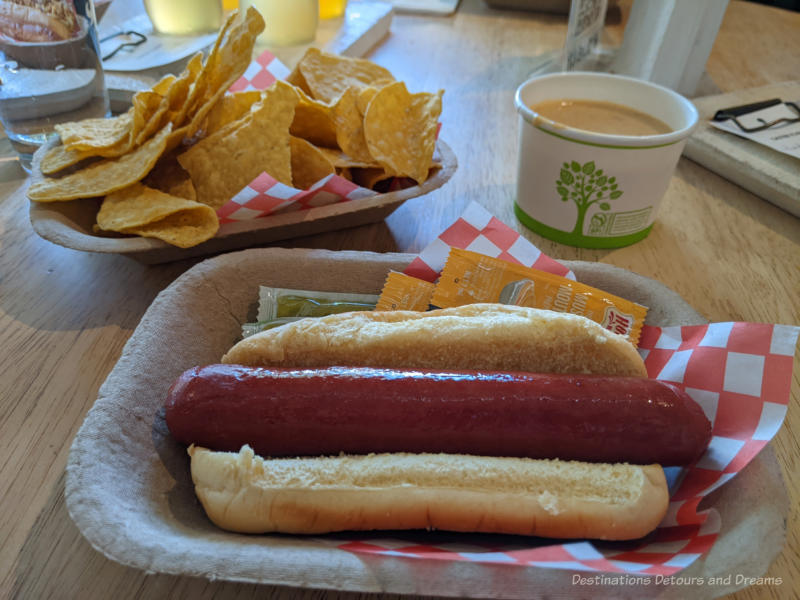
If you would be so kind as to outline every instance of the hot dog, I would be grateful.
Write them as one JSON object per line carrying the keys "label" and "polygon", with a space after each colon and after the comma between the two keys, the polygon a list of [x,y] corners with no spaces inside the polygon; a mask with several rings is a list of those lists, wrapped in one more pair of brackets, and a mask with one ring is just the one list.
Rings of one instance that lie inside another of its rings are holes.
{"label": "hot dog", "polygon": [[711,441],[711,425],[700,407],[675,385],[645,378],[608,376],[333,367],[315,370],[248,367],[222,364],[190,369],[179,377],[168,392],[165,415],[167,424],[175,440],[216,450],[237,451],[247,443],[261,456],[302,456],[401,452],[462,454],[644,464],[687,465],[699,457]]}
{"label": "hot dog", "polygon": [[[666,512],[669,494],[660,464],[642,464],[657,458],[666,462],[690,462],[705,448],[710,430],[701,409],[676,388],[647,380],[643,361],[630,342],[584,317],[524,307],[484,304],[424,312],[398,311],[348,313],[299,321],[249,337],[233,347],[217,365],[187,372],[171,387],[165,413],[174,436],[189,446],[194,487],[210,519],[222,528],[244,532],[318,533],[354,529],[440,528],[448,530],[621,540],[643,536],[656,527]],[[556,455],[606,462],[564,460]],[[271,459],[255,456],[253,445]],[[314,456],[274,458],[285,454]]]}
{"label": "hot dog", "polygon": [[518,371],[546,373],[585,373],[647,377],[644,363],[632,344],[623,337],[582,316],[532,308],[497,304],[473,304],[425,312],[407,311],[384,311],[354,312],[298,321],[248,337],[236,344],[222,359],[223,363],[257,366],[324,367],[335,365],[468,370]]}

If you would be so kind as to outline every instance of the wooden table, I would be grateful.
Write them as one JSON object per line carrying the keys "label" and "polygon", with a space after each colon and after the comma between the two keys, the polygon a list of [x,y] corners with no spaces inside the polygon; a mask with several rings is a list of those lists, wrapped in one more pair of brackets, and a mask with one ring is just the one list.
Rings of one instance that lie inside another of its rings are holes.
{"label": "wooden table", "polygon": [[[74,252],[36,237],[28,221],[24,173],[12,162],[1,162],[0,167],[0,425],[2,511],[0,515],[0,594],[10,598],[355,598],[363,595],[314,592],[148,574],[111,562],[90,547],[68,517],[64,501],[64,471],[70,443],[133,329],[156,294],[197,261],[146,267],[122,257]],[[515,88],[527,75],[536,55],[560,47],[565,31],[565,18],[539,14],[490,11],[480,0],[464,0],[455,17],[395,16],[391,35],[370,56],[417,89],[445,89],[442,135],[458,155],[460,166],[452,181],[435,193],[409,201],[382,223],[295,240],[282,246],[410,252],[422,249],[472,201],[480,202],[504,222],[524,231],[512,213],[516,152],[516,117],[512,100]],[[662,281],[712,321],[737,320],[800,324],[800,221],[688,160],[681,159],[650,237],[631,247],[615,250],[581,250],[550,242],[526,231],[525,236],[554,258],[607,262]],[[730,5],[708,64],[708,85],[723,92],[799,78],[796,57],[800,55],[800,14],[734,1]],[[793,582],[800,581],[800,508],[800,483],[790,476],[800,468],[800,385],[796,369],[787,420],[772,444],[782,466],[792,503],[786,546],[765,575],[783,578],[783,585],[753,587],[735,594],[735,598],[791,598]],[[626,3],[612,34],[620,36],[627,9]]]}

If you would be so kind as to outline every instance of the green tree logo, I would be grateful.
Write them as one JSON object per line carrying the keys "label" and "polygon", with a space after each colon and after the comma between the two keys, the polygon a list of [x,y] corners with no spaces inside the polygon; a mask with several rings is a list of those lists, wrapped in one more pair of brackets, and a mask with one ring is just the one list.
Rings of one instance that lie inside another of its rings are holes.
{"label": "green tree logo", "polygon": [[608,201],[619,198],[624,192],[618,188],[615,176],[609,177],[600,169],[596,169],[593,160],[582,165],[576,161],[563,164],[556,186],[557,191],[562,201],[572,200],[577,205],[578,215],[572,234],[582,235],[585,216],[589,207],[599,203],[599,208],[604,211],[608,211],[611,207]]}

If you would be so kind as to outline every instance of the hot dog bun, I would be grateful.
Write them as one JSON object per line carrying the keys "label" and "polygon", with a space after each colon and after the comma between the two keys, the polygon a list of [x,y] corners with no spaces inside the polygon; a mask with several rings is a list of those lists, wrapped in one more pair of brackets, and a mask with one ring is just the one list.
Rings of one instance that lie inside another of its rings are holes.
{"label": "hot dog bun", "polygon": [[634,347],[627,339],[582,316],[533,308],[498,304],[471,304],[458,307],[421,312],[411,311],[363,311],[304,319],[256,334],[237,343],[222,359],[223,363],[259,366],[319,367],[334,365],[357,366],[521,371],[548,373],[586,373],[647,377],[644,363]]}
{"label": "hot dog bun", "polygon": [[427,529],[528,535],[548,537],[620,540],[640,538],[655,529],[666,513],[669,496],[663,470],[657,465],[642,466],[443,454],[382,454],[311,458],[261,459],[247,445],[237,453],[212,451],[191,445],[191,471],[197,495],[211,521],[223,529],[246,533],[276,532],[310,534],[349,530],[399,529]]}

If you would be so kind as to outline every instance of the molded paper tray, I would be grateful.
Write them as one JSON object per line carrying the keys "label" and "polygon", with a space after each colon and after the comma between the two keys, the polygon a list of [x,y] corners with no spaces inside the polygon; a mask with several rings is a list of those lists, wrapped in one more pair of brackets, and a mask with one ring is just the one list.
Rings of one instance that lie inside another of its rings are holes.
{"label": "molded paper tray", "polygon": [[[90,543],[110,559],[148,571],[289,586],[369,592],[409,593],[464,597],[519,598],[558,597],[627,598],[704,598],[722,595],[743,586],[735,576],[760,577],[784,543],[788,501],[777,463],[769,445],[739,475],[714,492],[708,501],[720,514],[723,528],[713,549],[677,575],[685,578],[733,575],[731,586],[647,585],[575,587],[571,571],[519,566],[356,554],[336,548],[348,535],[306,537],[283,535],[246,536],[221,531],[208,521],[193,492],[186,449],[169,438],[161,408],[169,385],[182,371],[194,365],[216,362],[240,336],[240,324],[255,317],[259,284],[292,288],[378,293],[389,270],[401,270],[413,259],[411,255],[276,249],[255,249],[223,255],[198,263],[158,295],[132,335],[74,441],[67,466],[66,499],[69,513]],[[648,322],[655,325],[697,324],[706,322],[681,298],[658,282],[604,264],[566,261],[579,280],[649,306]],[[475,534],[411,533],[418,543],[449,540],[467,544],[491,538]],[[532,547],[550,542],[530,538]],[[398,537],[388,532],[382,538]]]}
{"label": "molded paper tray", "polygon": [[[436,145],[443,166],[421,185],[371,197],[233,223],[223,224],[214,238],[191,248],[179,248],[157,239],[141,237],[112,237],[95,235],[92,230],[101,199],[84,199],[61,202],[30,202],[30,221],[37,234],[51,242],[74,250],[121,254],[146,264],[161,263],[252,247],[282,240],[378,222],[386,218],[406,200],[426,194],[442,186],[451,178],[457,167],[457,158],[447,144],[439,140]],[[41,177],[38,171],[38,160],[49,145],[45,145],[37,151],[34,160],[32,178]]]}

